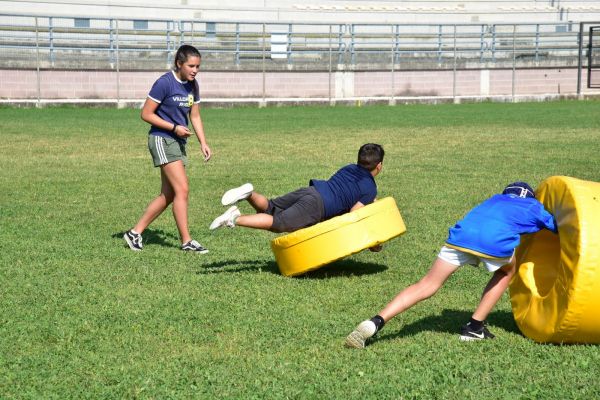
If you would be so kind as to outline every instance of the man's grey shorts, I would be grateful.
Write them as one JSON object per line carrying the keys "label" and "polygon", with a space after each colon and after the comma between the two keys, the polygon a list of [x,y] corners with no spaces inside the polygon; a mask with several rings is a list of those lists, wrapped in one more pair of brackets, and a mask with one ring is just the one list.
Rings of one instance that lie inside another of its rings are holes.
{"label": "man's grey shorts", "polygon": [[292,232],[308,226],[313,225],[322,221],[324,214],[324,207],[322,198],[315,188],[311,186],[310,187],[302,188],[295,191],[268,201],[268,207],[266,213],[273,216],[273,224],[271,230],[275,232]]}

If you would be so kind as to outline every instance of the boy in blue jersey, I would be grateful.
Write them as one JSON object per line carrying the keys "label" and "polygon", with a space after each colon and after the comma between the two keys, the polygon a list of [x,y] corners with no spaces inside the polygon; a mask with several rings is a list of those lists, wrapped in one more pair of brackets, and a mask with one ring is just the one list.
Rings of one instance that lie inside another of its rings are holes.
{"label": "boy in blue jersey", "polygon": [[352,211],[371,203],[376,199],[377,189],[374,178],[381,171],[384,154],[382,146],[370,143],[364,145],[359,149],[357,164],[350,164],[340,169],[328,181],[311,179],[309,186],[273,199],[268,199],[263,195],[254,191],[252,184],[248,183],[228,191],[222,196],[222,205],[232,205],[241,200],[247,200],[257,213],[249,215],[242,215],[235,204],[223,214],[215,219],[210,226],[211,230],[225,226],[229,227],[240,226],[268,230],[275,232],[292,232],[302,228],[310,226],[338,215]]}
{"label": "boy in blue jersey", "polygon": [[535,197],[533,189],[526,182],[516,182],[507,186],[501,194],[497,194],[472,209],[466,216],[450,229],[448,238],[426,276],[419,281],[400,292],[387,306],[371,319],[361,322],[346,339],[346,347],[364,348],[366,340],[372,337],[393,317],[435,294],[443,284],[460,266],[468,264],[476,266],[482,263],[493,275],[484,290],[479,304],[468,323],[461,328],[460,340],[467,341],[495,338],[484,324],[486,318],[507,288],[516,269],[514,255],[515,248],[520,244],[520,234],[533,233],[545,228],[557,234],[557,226],[554,218]]}

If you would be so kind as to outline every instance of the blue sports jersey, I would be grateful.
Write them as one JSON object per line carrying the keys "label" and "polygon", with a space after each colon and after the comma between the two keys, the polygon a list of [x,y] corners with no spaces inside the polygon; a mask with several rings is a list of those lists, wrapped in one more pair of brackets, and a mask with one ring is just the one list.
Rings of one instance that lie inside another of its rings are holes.
{"label": "blue sports jersey", "polygon": [[[173,124],[184,126],[188,127],[188,118],[189,112],[193,104],[199,103],[199,94],[194,89],[194,82],[182,81],[177,78],[173,70],[162,75],[154,84],[149,92],[148,97],[159,104],[156,113],[159,117]],[[187,142],[185,138],[181,138],[169,131],[164,130],[155,126],[151,126],[148,134],[169,138],[173,138],[183,143]]]}
{"label": "blue sports jersey", "polygon": [[359,201],[365,205],[372,203],[376,197],[377,193],[377,189],[374,178],[369,171],[365,168],[356,164],[350,164],[338,170],[328,181],[312,179],[309,184],[314,187],[321,196],[324,204],[324,218],[327,219],[348,212]]}
{"label": "blue sports jersey", "polygon": [[505,258],[510,257],[520,242],[520,234],[533,233],[545,228],[557,233],[557,226],[554,218],[539,201],[533,198],[522,198],[512,195],[497,194],[475,207],[461,220],[453,227],[449,229],[449,236],[447,241],[449,245],[495,257]]}

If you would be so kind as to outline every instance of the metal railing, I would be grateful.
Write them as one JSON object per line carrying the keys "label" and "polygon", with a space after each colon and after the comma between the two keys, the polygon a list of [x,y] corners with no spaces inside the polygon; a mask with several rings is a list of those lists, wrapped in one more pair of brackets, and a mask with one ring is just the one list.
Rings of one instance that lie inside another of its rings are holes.
{"label": "metal railing", "polygon": [[[327,97],[330,103],[338,98],[333,89],[335,78],[347,79],[334,73],[352,71],[389,72],[388,96],[393,104],[397,91],[395,73],[402,71],[451,71],[451,97],[457,99],[457,78],[459,71],[503,69],[512,71],[510,96],[515,99],[516,69],[577,68],[577,94],[581,95],[582,69],[587,67],[594,53],[586,24],[543,23],[521,24],[311,24],[307,23],[213,22],[185,20],[140,20],[60,17],[0,14],[0,70],[36,70],[38,104],[42,98],[40,70],[115,71],[116,103],[122,101],[120,71],[163,71],[172,65],[175,50],[182,44],[192,44],[202,52],[202,71],[252,71],[262,74],[261,98],[264,104],[267,98],[266,79],[267,72],[290,71],[327,71],[328,87]],[[410,95],[410,85],[406,91]]]}
{"label": "metal railing", "polygon": [[0,14],[0,67],[20,66],[25,67],[38,57],[42,68],[81,69],[114,69],[118,58],[121,69],[161,69],[171,64],[174,51],[182,42],[194,45],[203,52],[203,69],[259,69],[264,57],[268,62],[267,69],[327,69],[331,58],[332,69],[387,69],[390,62],[418,69],[438,68],[456,59],[461,68],[501,68],[512,63],[513,54],[518,63],[540,65],[574,65],[578,50],[578,24],[450,24],[446,25],[414,24],[308,24],[302,23],[278,24],[156,20],[144,21],[146,29],[136,29],[136,20],[91,18],[53,17]]}

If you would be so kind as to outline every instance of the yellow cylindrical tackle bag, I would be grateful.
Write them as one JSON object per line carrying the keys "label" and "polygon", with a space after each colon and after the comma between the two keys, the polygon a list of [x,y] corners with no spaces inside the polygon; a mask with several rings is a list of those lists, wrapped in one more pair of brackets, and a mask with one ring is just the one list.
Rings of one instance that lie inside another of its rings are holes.
{"label": "yellow cylindrical tackle bag", "polygon": [[516,254],[518,270],[511,283],[509,289],[514,318],[519,328],[524,335],[538,342],[559,343],[600,343],[600,253],[600,183],[586,181],[564,176],[553,176],[543,181],[537,191],[536,196],[555,217],[559,228],[559,235],[546,230],[524,236]]}
{"label": "yellow cylindrical tackle bag", "polygon": [[286,276],[300,275],[342,258],[382,243],[402,234],[407,230],[393,198],[387,197],[354,211],[333,218],[310,227],[299,230],[276,238],[271,241],[271,246],[281,273]]}

